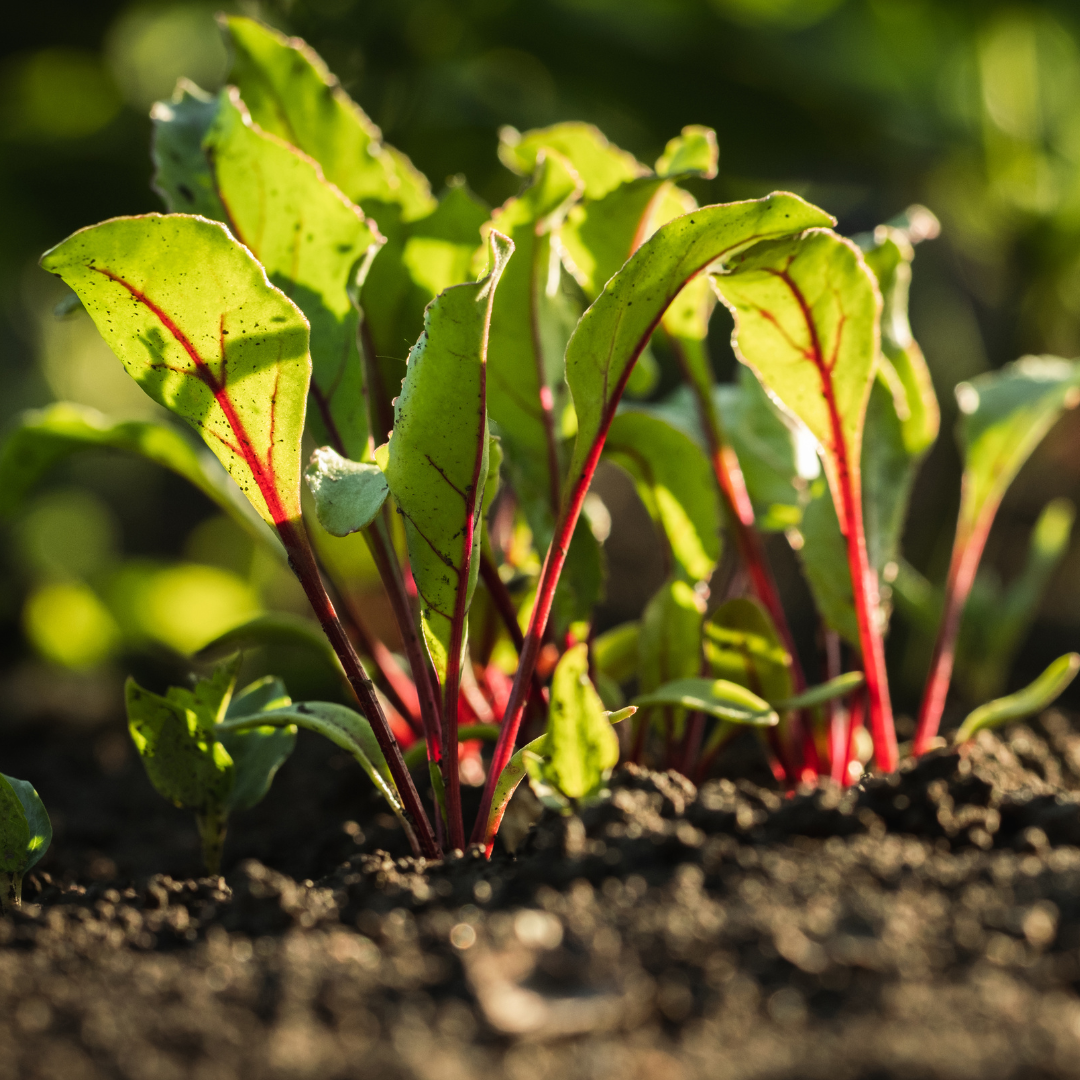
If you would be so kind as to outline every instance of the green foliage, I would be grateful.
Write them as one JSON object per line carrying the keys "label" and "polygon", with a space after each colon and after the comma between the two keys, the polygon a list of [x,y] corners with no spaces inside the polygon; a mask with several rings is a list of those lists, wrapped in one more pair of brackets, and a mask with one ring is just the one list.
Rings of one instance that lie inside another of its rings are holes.
{"label": "green foliage", "polygon": [[261,522],[237,496],[235,489],[213,463],[197,452],[179,432],[163,424],[141,421],[114,422],[94,409],[66,402],[59,402],[42,409],[25,411],[0,451],[0,513],[13,514],[51,470],[70,455],[95,448],[115,450],[140,456],[172,471],[199,489],[244,529],[263,542],[277,543]]}
{"label": "green foliage", "polygon": [[716,609],[704,623],[704,654],[713,676],[744,686],[769,702],[789,698],[792,693],[791,657],[781,642],[775,626],[762,605],[751,598],[741,597],[730,600]]}
{"label": "green foliage", "polygon": [[1011,695],[984,704],[968,715],[954,737],[954,744],[962,744],[976,735],[980,730],[998,727],[1034,714],[1046,708],[1064,691],[1080,672],[1080,654],[1068,653],[1054,661],[1036,680],[1023,689]]}
{"label": "green foliage", "polygon": [[585,800],[597,794],[619,758],[619,744],[607,712],[588,675],[588,647],[583,643],[566,650],[556,667],[552,683],[550,712],[545,740],[535,751],[537,758],[524,760],[534,782],[574,802]]}
{"label": "green foliage", "polygon": [[780,721],[777,713],[767,701],[743,687],[723,679],[683,678],[672,681],[634,700],[638,707],[658,706],[677,707],[687,710],[700,711],[724,721],[757,727],[775,726]]}
{"label": "green foliage", "polygon": [[652,518],[663,531],[678,575],[691,583],[710,578],[720,556],[720,511],[718,493],[708,461],[691,439],[661,419],[644,412],[626,411],[616,416],[609,430],[603,454],[627,472],[634,481],[638,494]]}
{"label": "green foliage", "polygon": [[275,773],[291,752],[295,742],[295,726],[282,731],[254,720],[241,734],[225,725],[240,710],[246,719],[290,702],[281,682],[268,678],[248,687],[232,701],[240,657],[220,665],[210,678],[199,680],[191,690],[172,686],[164,697],[145,690],[129,677],[124,689],[130,734],[154,788],[174,805],[195,812],[203,841],[204,860],[208,874],[218,873],[229,813],[254,806],[267,793]]}
{"label": "green foliage", "polygon": [[52,827],[49,817],[37,792],[29,782],[0,774],[0,910],[20,906],[23,877],[47,852],[52,840]]}
{"label": "green foliage", "polygon": [[115,219],[80,231],[42,256],[41,266],[60,277],[78,294],[105,339],[146,394],[193,424],[265,521],[274,526],[300,517],[300,446],[310,369],[307,322],[294,304],[268,281],[263,267],[222,226],[191,215],[149,215]]}
{"label": "green foliage", "polygon": [[316,512],[322,526],[332,535],[342,537],[369,527],[379,513],[389,493],[389,487],[381,468],[377,465],[356,462],[343,457],[330,447],[324,447],[315,451],[304,476],[315,501]]}
{"label": "green foliage", "polygon": [[494,296],[503,269],[513,250],[512,243],[494,231],[491,235],[492,270],[481,282],[450,287],[430,306],[425,318],[425,333],[410,354],[408,372],[395,408],[395,424],[384,475],[405,522],[411,564],[421,600],[421,625],[440,682],[446,679],[449,665],[460,665],[461,657],[449,655],[455,632],[459,646],[464,640],[463,627],[477,578],[481,531],[478,526],[488,469],[489,442],[485,389],[487,333]]}

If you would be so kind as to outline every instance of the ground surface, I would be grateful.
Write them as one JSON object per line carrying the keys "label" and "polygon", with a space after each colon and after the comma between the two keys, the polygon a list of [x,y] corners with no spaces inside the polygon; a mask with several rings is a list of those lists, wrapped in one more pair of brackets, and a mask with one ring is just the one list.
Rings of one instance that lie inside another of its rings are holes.
{"label": "ground surface", "polygon": [[965,758],[946,752],[840,798],[824,790],[787,799],[747,781],[711,781],[698,791],[678,777],[623,769],[608,802],[575,819],[544,819],[517,854],[424,867],[401,857],[400,835],[371,798],[357,768],[328,744],[304,738],[264,805],[235,821],[223,879],[198,879],[193,824],[154,796],[118,729],[80,735],[45,727],[0,733],[3,771],[33,779],[53,813],[57,839],[19,914],[0,920],[0,1079],[5,1080],[312,1078],[687,1080],[702,1078],[1080,1078],[1080,738],[1059,713],[999,738],[986,734]]}

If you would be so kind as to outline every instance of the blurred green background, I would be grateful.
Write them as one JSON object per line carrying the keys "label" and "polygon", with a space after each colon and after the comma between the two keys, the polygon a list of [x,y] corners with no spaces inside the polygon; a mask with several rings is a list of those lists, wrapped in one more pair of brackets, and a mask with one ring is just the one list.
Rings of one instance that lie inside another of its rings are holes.
{"label": "blurred green background", "polygon": [[[920,246],[914,268],[911,317],[943,403],[943,433],[918,482],[906,541],[907,557],[934,580],[943,578],[958,499],[954,383],[1028,352],[1080,354],[1080,14],[1075,3],[1001,4],[956,0],[271,0],[225,5],[307,38],[382,129],[439,187],[459,174],[489,204],[500,203],[520,185],[495,157],[498,126],[534,127],[569,118],[590,120],[645,162],[687,123],[708,124],[718,132],[722,164],[716,181],[689,184],[702,203],[762,195],[778,187],[795,191],[835,213],[845,234],[865,231],[920,201],[942,219],[942,237]],[[56,1],[46,8],[21,3],[6,12],[0,76],[0,422],[55,399],[78,401],[126,419],[156,416],[157,408],[128,380],[85,316],[61,321],[52,311],[63,289],[35,266],[40,253],[75,229],[107,217],[162,208],[149,187],[149,107],[183,75],[212,90],[228,68],[210,4]],[[0,709],[16,718],[55,712],[94,720],[114,710],[122,671],[167,668],[218,632],[263,608],[303,611],[302,597],[287,575],[185,483],[147,464],[118,456],[87,455],[62,467],[14,520],[0,524]],[[994,531],[985,564],[1005,580],[1019,571],[1032,523],[1050,497],[1080,498],[1080,422],[1071,415],[1055,430],[1014,485]],[[617,523],[607,546],[611,577],[603,624],[634,616],[660,577],[647,561],[652,543],[627,485],[609,476],[600,485]],[[1010,682],[1017,686],[1059,653],[1080,645],[1080,548],[1075,543],[1058,569]],[[912,709],[926,650],[898,616],[889,648],[899,705]],[[807,653],[814,653],[814,623],[791,555],[781,540],[770,548],[793,598]],[[718,368],[730,374],[729,323],[719,311],[713,336]],[[300,669],[287,678],[296,697],[306,691]],[[362,583],[365,563],[358,548],[348,555]]]}

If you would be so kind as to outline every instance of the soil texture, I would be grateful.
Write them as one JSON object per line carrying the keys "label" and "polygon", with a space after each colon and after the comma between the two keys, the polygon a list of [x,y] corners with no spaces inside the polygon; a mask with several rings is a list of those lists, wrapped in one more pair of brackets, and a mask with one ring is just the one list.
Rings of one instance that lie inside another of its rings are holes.
{"label": "soil texture", "polygon": [[27,883],[24,910],[0,920],[0,1080],[347,1080],[616,1080],[678,1080],[1080,1077],[1080,735],[1064,714],[1051,712],[1002,736],[983,734],[964,754],[944,750],[844,793],[823,788],[788,797],[748,780],[715,779],[697,789],[682,777],[626,766],[613,777],[610,798],[575,817],[544,816],[512,854],[424,863],[406,856],[400,832],[375,800],[357,767],[328,744],[303,736],[265,803],[233,823],[223,878],[198,878],[195,824],[155,796],[118,729],[79,734],[47,726],[0,732],[0,760],[6,773],[32,779],[54,816],[55,846]]}

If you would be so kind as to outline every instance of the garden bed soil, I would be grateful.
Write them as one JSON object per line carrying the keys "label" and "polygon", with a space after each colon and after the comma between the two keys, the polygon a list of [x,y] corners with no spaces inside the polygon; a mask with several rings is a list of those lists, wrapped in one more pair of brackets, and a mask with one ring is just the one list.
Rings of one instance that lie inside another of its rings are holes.
{"label": "garden bed soil", "polygon": [[34,781],[55,818],[54,848],[27,883],[24,910],[0,920],[0,1076],[1,1080],[351,1078],[623,1080],[1080,1077],[1080,736],[1062,714],[1053,712],[1002,737],[984,733],[966,755],[942,751],[842,795],[824,788],[787,798],[750,780],[713,780],[697,789],[680,776],[624,767],[613,777],[611,799],[574,818],[544,817],[512,856],[500,849],[490,863],[470,855],[427,866],[406,856],[395,821],[384,814],[358,769],[327,743],[303,736],[265,803],[234,821],[223,878],[197,877],[198,844],[192,820],[154,795],[119,728],[81,734],[50,725],[3,732],[3,770]]}

